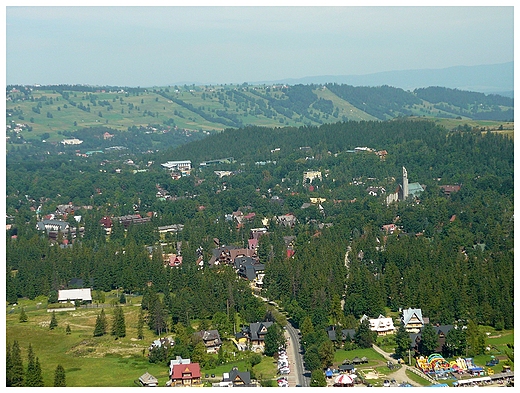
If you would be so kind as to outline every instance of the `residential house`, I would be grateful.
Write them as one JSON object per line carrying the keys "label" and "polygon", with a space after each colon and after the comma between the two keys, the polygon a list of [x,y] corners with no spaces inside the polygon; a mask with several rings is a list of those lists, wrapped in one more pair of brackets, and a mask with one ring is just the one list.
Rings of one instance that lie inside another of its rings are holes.
{"label": "residential house", "polygon": [[[443,351],[443,347],[445,343],[448,332],[455,327],[452,325],[442,325],[438,324],[433,326],[435,331],[437,335],[437,346],[434,352],[440,353]],[[422,332],[422,327],[420,332],[414,333],[410,333],[409,337],[411,341],[410,349],[416,353],[420,353],[419,349],[420,345]]]}
{"label": "residential house", "polygon": [[397,228],[395,224],[393,223],[391,224],[387,224],[382,226],[382,230],[386,232],[388,234],[393,234],[396,230]]}
{"label": "residential house", "polygon": [[176,358],[170,360],[169,373],[171,377],[173,371],[173,367],[177,365],[188,364],[192,363],[190,358],[183,358],[180,356],[176,356]]}
{"label": "residential house", "polygon": [[409,308],[402,311],[402,315],[401,320],[407,332],[414,333],[419,333],[423,326],[429,322],[429,318],[424,318],[422,315],[422,309],[415,309]]}
{"label": "residential house", "polygon": [[235,258],[234,262],[234,266],[238,275],[243,278],[247,279],[248,281],[255,282],[262,281],[260,276],[264,277],[265,265],[258,262],[259,261],[250,257],[242,256]]}
{"label": "residential house", "polygon": [[171,337],[163,337],[157,339],[153,341],[149,348],[149,351],[153,350],[154,348],[158,348],[162,347],[167,348],[172,348],[175,344],[175,340]]}
{"label": "residential house", "polygon": [[259,228],[252,228],[250,231],[250,239],[258,240],[260,237],[268,232],[267,228],[263,227]]}
{"label": "residential house", "polygon": [[292,214],[289,213],[284,215],[278,216],[276,216],[276,222],[280,225],[282,225],[286,227],[292,228],[296,225],[297,221],[297,217]]}
{"label": "residential house", "polygon": [[339,346],[340,346],[346,341],[353,341],[355,334],[355,329],[342,329],[337,326],[329,326],[326,330],[329,338],[332,342]]}
{"label": "residential house", "polygon": [[442,352],[443,347],[446,341],[446,337],[449,331],[453,329],[455,327],[452,325],[440,325],[438,324],[434,326],[434,328],[438,337],[438,347],[436,348],[436,352]]}
{"label": "residential house", "polygon": [[160,234],[173,233],[177,233],[182,231],[184,227],[184,225],[182,224],[172,224],[174,225],[160,226],[158,227],[158,231]]}
{"label": "residential house", "polygon": [[306,182],[308,179],[311,184],[314,179],[319,179],[321,182],[322,178],[322,174],[321,171],[307,171],[303,173],[303,183],[307,183]]}
{"label": "residential house", "polygon": [[361,322],[368,319],[370,330],[377,333],[378,336],[384,336],[388,334],[393,334],[395,331],[395,329],[392,318],[386,317],[380,314],[378,318],[372,319],[365,315],[361,318]]}
{"label": "residential house", "polygon": [[61,143],[64,145],[77,145],[83,143],[83,141],[76,138],[71,138],[73,139],[65,139],[60,142]]}
{"label": "residential house", "polygon": [[258,261],[258,257],[255,249],[244,248],[240,248],[233,246],[223,246],[212,250],[212,256],[208,262],[210,266],[222,264],[232,265],[237,257],[250,257]]}
{"label": "residential house", "polygon": [[239,387],[255,387],[256,385],[251,382],[251,377],[249,371],[239,371],[237,367],[233,367],[229,373],[223,373],[223,378],[220,386]]}
{"label": "residential house", "polygon": [[219,334],[218,330],[211,330],[207,331],[201,331],[194,333],[194,336],[201,338],[206,348],[207,353],[217,353],[222,345],[222,341]]}
{"label": "residential house", "polygon": [[69,229],[69,223],[65,221],[59,220],[48,219],[44,219],[44,220],[37,222],[36,229],[39,230],[45,230],[48,232],[56,232],[60,231],[63,233]]}
{"label": "residential house", "polygon": [[461,186],[459,185],[440,185],[442,186],[438,186],[443,190],[445,196],[449,196],[448,197],[452,194],[451,193],[459,191],[461,188]]}
{"label": "residential house", "polygon": [[376,151],[375,153],[378,157],[379,155],[380,160],[383,160],[384,161],[388,153],[386,150],[379,150],[381,151]]}
{"label": "residential house", "polygon": [[172,365],[169,384],[170,385],[175,387],[180,386],[201,386],[201,376],[200,367],[199,363],[188,363],[186,364],[176,364]]}
{"label": "residential house", "polygon": [[140,382],[142,386],[147,387],[155,387],[158,385],[158,381],[157,378],[147,372],[146,373],[142,375],[139,379],[139,383]]}
{"label": "residential house", "polygon": [[264,352],[264,339],[268,329],[274,322],[266,321],[268,322],[262,322],[250,323],[249,326],[244,326],[241,332],[237,333],[236,337],[239,341],[243,337],[247,337],[247,345],[252,351],[257,352]]}
{"label": "residential house", "polygon": [[181,255],[173,254],[167,254],[163,257],[166,265],[170,267],[180,267],[182,264],[182,257]]}
{"label": "residential house", "polygon": [[92,302],[92,296],[90,288],[81,288],[77,289],[59,290],[58,293],[58,302],[63,303],[79,301],[84,302]]}

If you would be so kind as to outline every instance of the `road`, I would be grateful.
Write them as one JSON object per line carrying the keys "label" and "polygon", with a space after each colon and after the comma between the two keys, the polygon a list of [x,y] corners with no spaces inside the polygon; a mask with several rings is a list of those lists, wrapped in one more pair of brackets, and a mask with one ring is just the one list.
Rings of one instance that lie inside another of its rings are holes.
{"label": "road", "polygon": [[[302,351],[303,353],[299,337],[299,331],[293,327],[289,321],[287,321],[285,332],[286,337],[289,338],[289,345],[287,349],[287,354],[290,361],[291,374],[291,378],[287,378],[291,386],[294,379],[294,384],[303,387],[310,387],[310,372],[306,372],[304,365]],[[278,311],[282,311],[278,305],[273,301],[271,301],[253,292],[253,295],[259,298],[265,302],[275,307]]]}
{"label": "road", "polygon": [[302,387],[310,387],[310,378],[306,376],[303,360],[301,344],[300,343],[298,332],[290,323],[287,323],[285,332],[288,334],[290,341],[290,345],[286,352],[291,352],[292,358],[293,359],[292,370],[296,378],[296,384]]}

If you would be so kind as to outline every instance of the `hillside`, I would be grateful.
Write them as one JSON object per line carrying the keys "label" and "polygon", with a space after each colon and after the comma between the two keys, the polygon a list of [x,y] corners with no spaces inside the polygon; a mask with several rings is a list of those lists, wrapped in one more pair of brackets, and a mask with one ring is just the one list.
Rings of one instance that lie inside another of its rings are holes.
{"label": "hillside", "polygon": [[356,87],[342,84],[328,83],[321,85],[262,85],[176,86],[145,88],[116,87],[112,86],[98,87],[75,85],[39,86],[8,86],[6,94],[6,121],[8,144],[21,144],[32,140],[52,142],[59,142],[67,135],[83,128],[103,126],[122,131],[145,127],[149,133],[175,132],[180,138],[187,131],[205,133],[218,132],[228,128],[237,128],[250,125],[270,127],[318,125],[342,121],[387,120],[399,117],[416,116],[443,119],[508,121],[514,118],[514,106],[512,98],[438,87],[423,88],[410,91],[388,86],[370,87]]}

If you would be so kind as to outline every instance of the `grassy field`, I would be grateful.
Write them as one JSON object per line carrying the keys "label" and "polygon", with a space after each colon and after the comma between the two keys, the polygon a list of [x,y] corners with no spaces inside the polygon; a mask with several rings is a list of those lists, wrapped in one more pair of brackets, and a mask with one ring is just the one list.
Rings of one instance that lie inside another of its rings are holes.
{"label": "grassy field", "polygon": [[[6,311],[6,343],[12,344],[16,339],[21,349],[24,367],[27,363],[27,351],[30,343],[40,363],[45,386],[53,386],[55,368],[59,363],[65,368],[67,387],[125,387],[136,386],[134,382],[146,371],[158,378],[159,386],[164,386],[169,377],[167,365],[149,363],[147,356],[149,344],[158,337],[153,332],[145,328],[143,341],[137,339],[137,323],[140,307],[140,297],[127,297],[127,304],[123,306],[126,326],[126,337],[116,340],[110,334],[100,337],[93,337],[95,321],[102,308],[94,306],[78,308],[74,311],[64,311],[56,312],[58,327],[53,330],[48,329],[52,314],[46,311],[46,298],[38,298],[33,301],[23,300],[16,306],[7,306]],[[262,362],[254,367],[257,377],[270,378],[276,376],[276,363],[270,357],[263,357]],[[245,371],[245,361],[238,359],[241,354],[237,352],[237,361],[220,366],[215,369],[201,369],[203,380],[205,374],[215,374],[217,381],[221,378],[223,372],[229,372],[235,364],[241,371]],[[106,296],[105,311],[110,329],[114,307],[108,305],[117,298],[116,292]],[[22,306],[28,318],[28,322],[20,322],[19,318]],[[71,333],[66,335],[66,326],[70,325]]]}

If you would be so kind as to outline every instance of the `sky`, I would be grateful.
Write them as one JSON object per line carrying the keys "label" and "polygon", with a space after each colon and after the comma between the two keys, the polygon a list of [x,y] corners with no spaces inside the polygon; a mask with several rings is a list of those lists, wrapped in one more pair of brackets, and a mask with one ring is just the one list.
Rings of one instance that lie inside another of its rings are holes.
{"label": "sky", "polygon": [[202,84],[247,83],[325,75],[362,75],[385,71],[441,68],[502,63],[514,61],[514,9],[511,3],[504,6],[362,6],[317,6],[301,6],[282,1],[274,2],[280,6],[241,6],[216,2],[214,7],[201,3],[197,6],[147,6],[123,6],[107,0],[107,6],[72,6],[59,2],[40,7],[20,0],[5,7],[5,28],[6,84],[79,84],[139,87],[163,86],[188,83]]}

